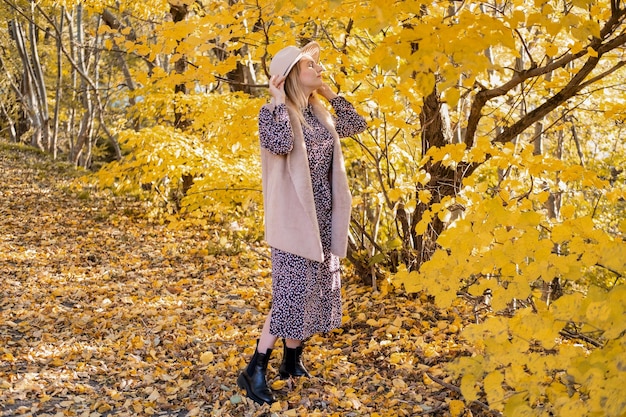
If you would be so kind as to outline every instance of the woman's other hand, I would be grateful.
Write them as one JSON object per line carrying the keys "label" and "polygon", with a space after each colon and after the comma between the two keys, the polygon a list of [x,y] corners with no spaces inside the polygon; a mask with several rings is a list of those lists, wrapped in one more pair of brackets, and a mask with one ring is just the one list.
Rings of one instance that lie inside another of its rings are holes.
{"label": "woman's other hand", "polygon": [[285,97],[284,82],[287,77],[283,76],[275,75],[270,78],[269,83],[269,87],[270,93],[273,97],[276,105],[285,103]]}

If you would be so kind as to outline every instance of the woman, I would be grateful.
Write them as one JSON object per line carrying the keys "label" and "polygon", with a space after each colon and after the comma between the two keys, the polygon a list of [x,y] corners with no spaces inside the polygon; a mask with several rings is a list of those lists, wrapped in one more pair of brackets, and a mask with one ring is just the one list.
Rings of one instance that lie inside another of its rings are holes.
{"label": "woman", "polygon": [[[283,360],[279,370],[281,378],[310,375],[301,361],[303,341],[316,333],[325,333],[341,325],[341,286],[339,257],[345,257],[350,216],[351,200],[339,138],[350,136],[366,129],[365,121],[346,100],[334,93],[322,79],[323,67],[319,64],[320,48],[314,41],[301,48],[289,46],[279,51],[271,61],[269,88],[273,100],[260,109],[259,119],[265,218],[265,238],[271,249],[273,298],[271,310],[264,324],[255,352],[246,369],[241,372],[237,381],[248,397],[259,403],[272,403],[274,398],[266,382],[267,364],[277,338],[283,338]],[[321,102],[318,95],[329,101],[335,112],[334,118]]]}

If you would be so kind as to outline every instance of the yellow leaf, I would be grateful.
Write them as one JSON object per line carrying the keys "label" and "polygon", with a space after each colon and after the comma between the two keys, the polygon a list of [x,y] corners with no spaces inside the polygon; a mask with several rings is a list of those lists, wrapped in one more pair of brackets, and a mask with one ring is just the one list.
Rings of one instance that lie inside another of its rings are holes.
{"label": "yellow leaf", "polygon": [[421,203],[427,204],[431,201],[432,197],[432,194],[430,190],[420,190],[418,193],[418,198]]}
{"label": "yellow leaf", "polygon": [[452,400],[449,405],[449,409],[451,416],[452,417],[460,417],[463,413],[465,409],[465,405],[464,405],[463,401],[457,400]]}
{"label": "yellow leaf", "polygon": [[572,235],[571,227],[565,224],[561,224],[553,227],[551,234],[552,241],[556,243],[562,243],[570,239]]}
{"label": "yellow leaf", "polygon": [[373,319],[369,319],[365,322],[370,326],[375,327],[379,327],[380,325],[380,324],[377,320]]}
{"label": "yellow leaf", "polygon": [[504,400],[505,394],[502,384],[504,380],[503,374],[499,371],[493,371],[485,377],[484,383],[484,387],[490,407],[497,410],[502,411],[503,406],[502,401]]}
{"label": "yellow leaf", "polygon": [[561,209],[560,213],[564,219],[567,219],[572,218],[575,213],[576,209],[573,205],[566,205],[561,208]]}
{"label": "yellow leaf", "polygon": [[582,50],[583,50],[583,46],[581,42],[574,42],[570,47],[570,51],[572,54],[576,54]]}
{"label": "yellow leaf", "polygon": [[307,7],[307,1],[303,0],[291,0],[291,3],[299,10],[301,10]]}
{"label": "yellow leaf", "polygon": [[424,373],[422,378],[424,385],[428,386],[434,384],[434,381],[425,373]]}
{"label": "yellow leaf", "polygon": [[63,360],[60,358],[57,357],[50,361],[50,365],[57,367],[63,366],[65,364]]}
{"label": "yellow leaf", "polygon": [[200,360],[203,365],[206,365],[214,361],[214,355],[212,352],[208,351],[203,353],[202,353],[200,357]]}
{"label": "yellow leaf", "polygon": [[403,356],[401,353],[395,352],[391,354],[389,361],[392,364],[396,364],[400,363],[403,358]]}
{"label": "yellow leaf", "polygon": [[582,294],[578,293],[568,294],[558,299],[552,303],[551,308],[554,313],[555,319],[564,321],[568,320],[577,321],[582,321],[581,313],[579,310],[584,298]]}
{"label": "yellow leaf", "polygon": [[388,194],[389,198],[391,201],[395,201],[401,198],[403,194],[402,190],[401,190],[397,188],[392,188],[394,189],[389,190]]}
{"label": "yellow leaf", "polygon": [[416,87],[420,93],[425,96],[429,95],[432,92],[435,85],[435,79],[434,74],[430,72],[429,73],[425,73],[419,72],[415,76]]}
{"label": "yellow leaf", "polygon": [[505,379],[507,384],[513,388],[518,388],[522,387],[524,383],[526,383],[529,379],[529,375],[525,371],[524,367],[520,365],[515,364],[511,364],[509,368],[506,369],[505,374]]}
{"label": "yellow leaf", "polygon": [[458,103],[460,96],[460,90],[457,88],[450,88],[452,89],[448,89],[445,93],[445,99],[449,107],[455,107]]}
{"label": "yellow leaf", "polygon": [[534,415],[533,411],[528,404],[528,395],[524,393],[519,393],[521,394],[516,394],[507,399],[506,404],[504,410],[504,415],[526,416],[530,416]]}
{"label": "yellow leaf", "polygon": [[609,317],[611,312],[609,305],[604,301],[600,301],[598,302],[594,302],[590,303],[588,307],[586,312],[586,316],[589,321],[602,322],[606,321]]}
{"label": "yellow leaf", "polygon": [[140,336],[134,336],[131,341],[133,348],[137,349],[141,349],[144,347],[145,343],[142,337]]}
{"label": "yellow leaf", "polygon": [[476,375],[469,373],[467,373],[462,376],[460,389],[463,396],[467,401],[473,401],[478,399],[478,388],[476,384]]}
{"label": "yellow leaf", "polygon": [[550,56],[551,57],[558,55],[559,50],[558,45],[553,44],[555,43],[550,43],[552,44],[547,45],[545,49],[546,55]]}
{"label": "yellow leaf", "polygon": [[271,388],[274,390],[279,390],[283,389],[286,385],[286,380],[280,380],[280,379],[273,382],[272,381]]}

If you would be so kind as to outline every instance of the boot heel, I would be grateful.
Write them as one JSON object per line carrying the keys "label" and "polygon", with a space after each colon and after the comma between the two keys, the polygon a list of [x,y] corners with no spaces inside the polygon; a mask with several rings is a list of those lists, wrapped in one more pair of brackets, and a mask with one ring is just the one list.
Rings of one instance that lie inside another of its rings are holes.
{"label": "boot heel", "polygon": [[246,396],[262,406],[263,403],[272,404],[275,400],[271,390],[267,385],[266,374],[269,358],[272,350],[268,349],[266,354],[261,354],[256,351],[251,362],[252,373],[248,373],[248,368],[241,372],[237,379],[237,385],[246,392]]}

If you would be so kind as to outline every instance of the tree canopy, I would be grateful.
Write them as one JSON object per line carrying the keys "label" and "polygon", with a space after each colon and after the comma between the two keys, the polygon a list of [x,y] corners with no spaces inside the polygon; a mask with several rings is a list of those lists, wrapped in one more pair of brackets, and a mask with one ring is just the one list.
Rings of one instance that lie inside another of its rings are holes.
{"label": "tree canopy", "polygon": [[410,1],[274,1],[38,2],[3,0],[0,5],[10,30],[0,34],[2,82],[1,127],[13,141],[25,141],[95,171],[89,180],[119,192],[140,193],[152,201],[153,215],[172,229],[219,223],[245,241],[262,240],[262,211],[256,116],[265,100],[268,61],[284,45],[319,41],[328,82],[368,119],[368,131],[343,142],[354,199],[349,259],[357,274],[376,290],[389,291],[391,285],[406,292],[429,294],[445,309],[461,296],[476,308],[476,324],[465,329],[464,336],[476,345],[476,351],[449,369],[459,377],[462,394],[468,402],[484,391],[490,407],[508,415],[565,415],[575,408],[577,415],[621,415],[625,407],[620,382],[625,372],[618,358],[624,351],[625,194],[624,161],[626,5],[620,0],[442,2]]}

